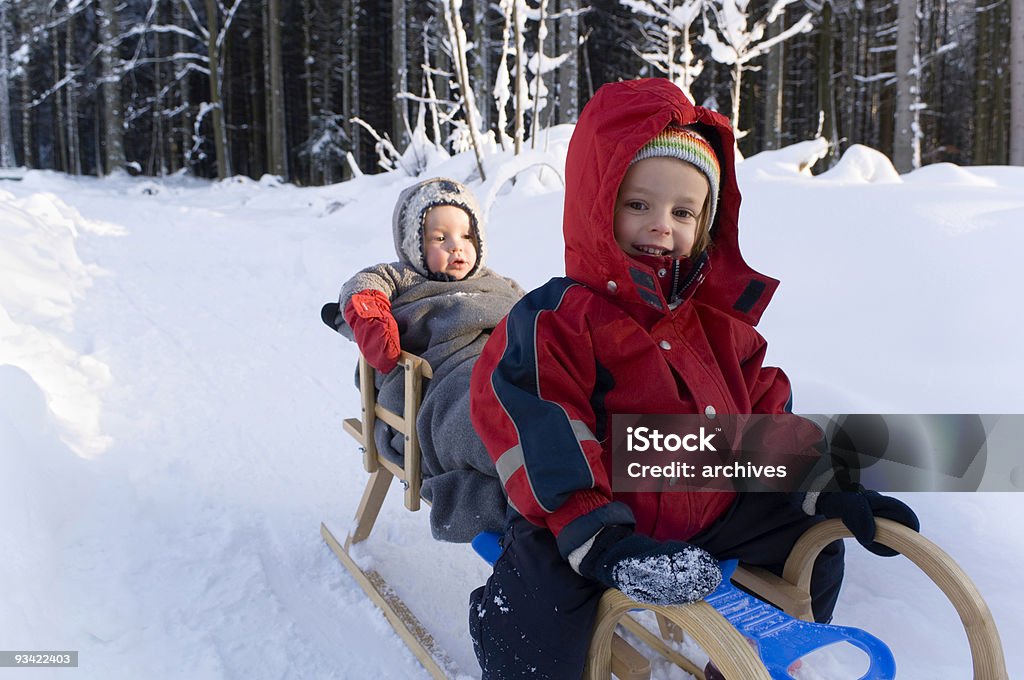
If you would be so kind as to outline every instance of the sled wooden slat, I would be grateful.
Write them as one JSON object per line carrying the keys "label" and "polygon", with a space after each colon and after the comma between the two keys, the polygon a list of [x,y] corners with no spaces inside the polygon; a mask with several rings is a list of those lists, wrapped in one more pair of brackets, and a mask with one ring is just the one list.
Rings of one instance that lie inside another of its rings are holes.
{"label": "sled wooden slat", "polygon": [[348,554],[326,526],[321,523],[321,535],[341,562],[348,570],[367,595],[384,614],[390,624],[419,661],[435,680],[447,680],[451,675],[441,665],[450,666],[447,657],[433,639],[431,635],[382,577],[374,570],[363,571]]}
{"label": "sled wooden slat", "polygon": [[404,419],[400,416],[399,416],[379,405],[375,408],[375,415],[377,419],[381,420],[391,427],[399,431],[401,431],[404,427]]}
{"label": "sled wooden slat", "polygon": [[374,437],[376,414],[376,392],[374,379],[376,370],[360,355],[358,367],[361,400],[362,436],[360,440],[363,450],[364,469],[369,473],[376,472],[378,465],[378,455]]}
{"label": "sled wooden slat", "polygon": [[597,618],[592,636],[587,666],[584,675],[585,680],[607,680],[611,672],[612,636],[617,625],[622,622],[631,610],[638,609],[650,610],[664,617],[683,630],[701,646],[725,677],[749,680],[771,680],[768,672],[744,637],[708,603],[702,601],[682,606],[665,606],[637,603],[616,589],[605,591],[599,604]]}
{"label": "sled wooden slat", "polygon": [[418,430],[415,419],[420,405],[422,388],[423,367],[426,363],[422,359],[404,353],[399,364],[405,371],[404,390],[404,416],[397,430],[404,433],[405,501],[406,507],[412,510],[418,509],[420,501],[421,477],[421,459],[418,436]]}
{"label": "sled wooden slat", "polygon": [[346,539],[344,547],[346,551],[354,544],[365,540],[370,534],[378,516],[394,475],[388,469],[379,469],[372,474],[366,486],[356,513],[356,524]]}
{"label": "sled wooden slat", "polygon": [[[664,640],[630,615],[626,615],[618,622],[621,626],[638,637],[643,642],[657,652],[663,657],[699,679],[704,677],[703,670],[699,668],[689,659],[670,647]],[[614,659],[613,655],[613,673],[615,672]]]}
{"label": "sled wooden slat", "polygon": [[810,595],[786,580],[764,569],[754,567],[739,565],[733,575],[731,581],[757,593],[762,599],[766,599],[791,616],[809,622],[814,622]]}
{"label": "sled wooden slat", "polygon": [[611,672],[620,680],[650,680],[651,674],[651,662],[618,634],[614,634],[612,640],[612,649]]}
{"label": "sled wooden slat", "polygon": [[[876,541],[892,548],[905,556],[926,574],[948,598],[958,613],[965,630],[972,656],[974,680],[1008,680],[1001,640],[990,610],[974,583],[958,564],[938,546],[917,532],[890,520],[876,518]],[[818,554],[832,541],[852,535],[839,520],[828,520],[817,525],[804,534],[795,545],[784,567],[783,578],[805,592],[809,592],[811,568]]]}
{"label": "sled wooden slat", "polygon": [[359,442],[362,447],[363,445],[363,439],[362,424],[361,420],[354,418],[348,418],[343,421],[343,430]]}

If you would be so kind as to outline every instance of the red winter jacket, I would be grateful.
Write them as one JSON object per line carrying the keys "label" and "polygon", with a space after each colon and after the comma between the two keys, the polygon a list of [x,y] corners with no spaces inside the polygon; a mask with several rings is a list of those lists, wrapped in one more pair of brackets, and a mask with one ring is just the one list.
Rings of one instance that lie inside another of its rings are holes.
{"label": "red winter jacket", "polygon": [[[552,530],[565,556],[606,525],[634,523],[638,532],[657,538],[686,540],[711,524],[732,503],[734,492],[613,493],[610,487],[611,455],[609,429],[611,413],[702,413],[706,414],[783,413],[790,397],[789,382],[779,369],[762,367],[767,342],[753,329],[779,282],[750,270],[738,252],[737,221],[740,197],[735,178],[732,131],[723,115],[693,105],[668,80],[646,79],[604,85],[584,109],[569,145],[566,167],[564,226],[567,277],[554,279],[525,296],[493,333],[475,367],[472,379],[472,420],[495,463],[512,505],[528,520]],[[661,280],[665,275],[656,258],[632,259],[620,249],[613,237],[613,215],[618,187],[637,149],[670,124],[697,125],[716,149],[722,168],[720,200],[708,262],[694,271],[681,304],[670,309]]]}

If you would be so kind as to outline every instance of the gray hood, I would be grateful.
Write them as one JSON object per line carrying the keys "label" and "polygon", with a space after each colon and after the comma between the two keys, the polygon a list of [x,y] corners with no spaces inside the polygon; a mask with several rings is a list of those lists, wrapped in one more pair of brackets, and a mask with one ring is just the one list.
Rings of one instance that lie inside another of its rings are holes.
{"label": "gray hood", "polygon": [[410,266],[424,277],[431,278],[425,262],[422,238],[424,219],[427,211],[433,207],[447,205],[459,207],[468,213],[477,247],[477,262],[466,278],[475,277],[483,268],[485,256],[484,221],[477,200],[471,191],[458,181],[446,178],[433,178],[416,184],[403,190],[397,201],[393,217],[393,233],[396,251],[400,261]]}

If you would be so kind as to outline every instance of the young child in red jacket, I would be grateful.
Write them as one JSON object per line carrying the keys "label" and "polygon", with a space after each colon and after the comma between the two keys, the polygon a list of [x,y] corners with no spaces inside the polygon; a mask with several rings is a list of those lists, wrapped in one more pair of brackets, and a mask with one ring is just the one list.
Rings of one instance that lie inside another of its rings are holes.
{"label": "young child in red jacket", "polygon": [[[827,517],[840,517],[872,550],[876,514],[918,528],[913,512],[899,501],[870,492],[803,494],[687,491],[620,493],[611,489],[611,413],[701,414],[711,422],[724,414],[778,414],[790,410],[790,383],[780,369],[762,366],[767,344],[754,328],[778,283],[748,268],[738,249],[737,222],[740,199],[734,171],[732,130],[724,116],[692,104],[669,80],[644,79],[604,85],[582,111],[567,154],[564,220],[566,275],[527,294],[494,331],[472,373],[472,421],[494,461],[513,510],[491,578],[471,596],[470,629],[485,678],[578,678],[582,673],[597,603],[604,588],[615,587],[641,602],[676,605],[701,599],[721,582],[717,559],[737,558],[779,573],[795,540],[809,527]],[[829,621],[843,575],[843,545],[838,541],[824,551],[814,567],[811,587],[815,619]]]}

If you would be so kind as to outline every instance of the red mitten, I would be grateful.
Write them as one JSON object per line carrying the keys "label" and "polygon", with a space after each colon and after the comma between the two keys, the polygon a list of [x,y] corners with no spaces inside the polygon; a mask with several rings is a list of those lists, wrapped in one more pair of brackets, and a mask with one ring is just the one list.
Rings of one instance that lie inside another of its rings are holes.
{"label": "red mitten", "polygon": [[344,318],[352,330],[356,341],[363,355],[374,368],[382,373],[388,373],[395,367],[401,351],[398,326],[391,312],[390,300],[381,291],[370,289],[356,292],[350,299],[344,310]]}

